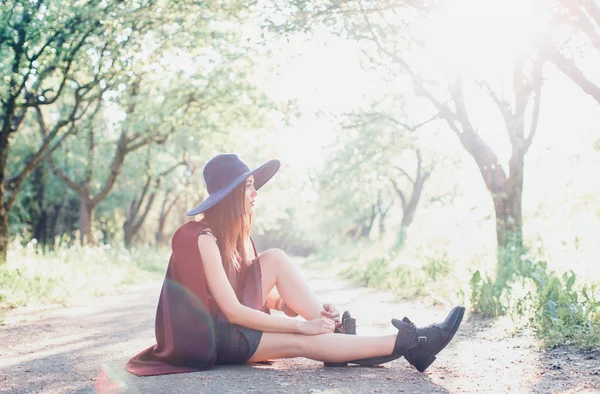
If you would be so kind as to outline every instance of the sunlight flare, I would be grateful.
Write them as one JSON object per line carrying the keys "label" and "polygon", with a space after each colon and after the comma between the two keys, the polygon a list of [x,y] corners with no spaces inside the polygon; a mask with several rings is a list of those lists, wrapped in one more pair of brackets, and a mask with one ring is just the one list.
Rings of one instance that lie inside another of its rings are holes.
{"label": "sunlight flare", "polygon": [[473,67],[497,70],[505,61],[513,59],[529,49],[538,36],[546,33],[551,21],[551,15],[548,2],[541,0],[507,0],[500,2],[488,0],[454,0],[444,2],[440,8],[424,21],[419,30],[426,43],[427,51],[432,59],[441,62],[447,67],[462,70]]}

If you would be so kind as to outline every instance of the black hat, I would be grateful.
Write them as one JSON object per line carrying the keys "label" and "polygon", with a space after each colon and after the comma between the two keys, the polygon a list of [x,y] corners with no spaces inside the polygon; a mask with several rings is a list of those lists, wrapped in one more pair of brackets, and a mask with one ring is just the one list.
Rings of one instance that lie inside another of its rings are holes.
{"label": "black hat", "polygon": [[239,185],[247,179],[250,175],[254,175],[254,187],[257,190],[270,180],[280,167],[280,161],[275,159],[269,161],[252,171],[236,154],[218,154],[207,162],[203,170],[203,174],[209,196],[197,207],[186,213],[187,216],[193,216],[203,212],[211,208],[224,198]]}

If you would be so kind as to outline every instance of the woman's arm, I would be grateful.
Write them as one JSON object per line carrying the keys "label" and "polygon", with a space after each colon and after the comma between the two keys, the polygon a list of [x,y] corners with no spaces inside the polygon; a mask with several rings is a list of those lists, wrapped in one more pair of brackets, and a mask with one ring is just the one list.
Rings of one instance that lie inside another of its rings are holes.
{"label": "woman's arm", "polygon": [[198,239],[198,244],[202,259],[207,283],[211,293],[217,304],[230,323],[239,325],[253,329],[266,332],[305,333],[301,324],[309,323],[285,317],[273,316],[245,306],[239,302],[222,266],[222,262],[218,247],[215,241],[209,235],[200,235]]}

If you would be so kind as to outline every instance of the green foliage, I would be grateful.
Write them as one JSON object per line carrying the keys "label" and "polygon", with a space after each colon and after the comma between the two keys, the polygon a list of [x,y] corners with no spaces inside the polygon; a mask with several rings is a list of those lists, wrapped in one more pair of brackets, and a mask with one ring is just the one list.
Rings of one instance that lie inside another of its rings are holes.
{"label": "green foliage", "polygon": [[506,310],[503,300],[506,288],[499,287],[495,281],[488,276],[482,276],[478,269],[472,276],[469,282],[471,293],[470,301],[473,310],[487,316],[498,316],[504,314]]}
{"label": "green foliage", "polygon": [[[443,282],[451,278],[449,261],[443,257],[441,258],[434,257],[425,259],[424,263],[417,267],[408,266],[395,261],[389,256],[379,256],[366,261],[365,265],[351,264],[343,273],[344,276],[366,286],[390,290],[402,297],[414,297],[434,295],[431,289],[437,283]],[[445,295],[438,291],[435,297],[440,298]]]}
{"label": "green foliage", "polygon": [[470,281],[472,309],[484,314],[497,316],[509,312],[515,321],[524,318],[541,338],[547,346],[554,346],[566,343],[572,343],[581,348],[590,348],[600,343],[600,294],[598,286],[594,284],[590,285],[576,286],[576,274],[570,270],[560,275],[549,269],[546,261],[534,261],[523,257],[505,271],[511,279],[493,280],[488,275],[481,275],[479,270],[474,273]]}
{"label": "green foliage", "polygon": [[0,266],[0,309],[20,306],[52,304],[57,303],[67,304],[72,301],[114,292],[125,285],[134,283],[159,279],[165,271],[168,260],[168,251],[152,249],[126,250],[122,248],[62,246],[49,251],[30,242],[24,247],[15,241],[11,246],[12,254],[8,264]]}
{"label": "green foliage", "polygon": [[[267,51],[244,27],[250,16],[250,3],[244,0],[195,2],[171,2],[163,0],[123,1],[91,1],[78,5],[62,0],[52,2],[4,1],[0,21],[0,70],[4,78],[0,84],[3,129],[11,125],[7,160],[0,160],[1,179],[17,179],[6,186],[7,194],[0,193],[0,202],[16,197],[9,205],[9,235],[19,235],[31,239],[45,229],[38,241],[52,243],[53,236],[70,235],[78,228],[79,196],[74,190],[89,186],[89,194],[97,208],[92,233],[102,232],[106,241],[119,241],[122,224],[115,224],[115,218],[126,217],[130,202],[139,196],[147,176],[153,178],[151,191],[160,194],[149,219],[153,226],[146,234],[154,234],[162,202],[185,204],[172,210],[185,210],[200,200],[204,187],[199,169],[216,151],[230,151],[243,132],[249,148],[260,152],[266,143],[253,143],[256,138],[251,130],[267,129],[286,118],[288,104],[276,103],[257,87],[254,72]],[[159,174],[183,160],[187,165],[158,184]],[[44,149],[51,149],[56,167],[63,170],[60,179],[43,156]],[[150,167],[145,165],[145,152],[139,148],[152,143]],[[38,176],[30,173],[36,167],[46,169]],[[126,151],[124,163],[113,159]],[[112,174],[119,174],[114,186],[109,182]],[[42,213],[47,213],[48,226],[43,223]],[[9,136],[2,130],[0,140],[5,141]],[[47,139],[39,130],[45,125]]]}

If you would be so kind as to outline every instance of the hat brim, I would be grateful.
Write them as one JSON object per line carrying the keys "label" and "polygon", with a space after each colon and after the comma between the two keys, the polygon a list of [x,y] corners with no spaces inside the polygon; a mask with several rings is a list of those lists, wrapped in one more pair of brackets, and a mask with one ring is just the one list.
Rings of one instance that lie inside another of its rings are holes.
{"label": "hat brim", "polygon": [[199,205],[185,214],[188,216],[195,216],[213,207],[230,193],[250,176],[254,174],[254,186],[257,191],[272,178],[279,169],[281,165],[280,160],[274,159],[265,163],[257,168],[239,176],[227,186],[216,192],[210,195]]}

